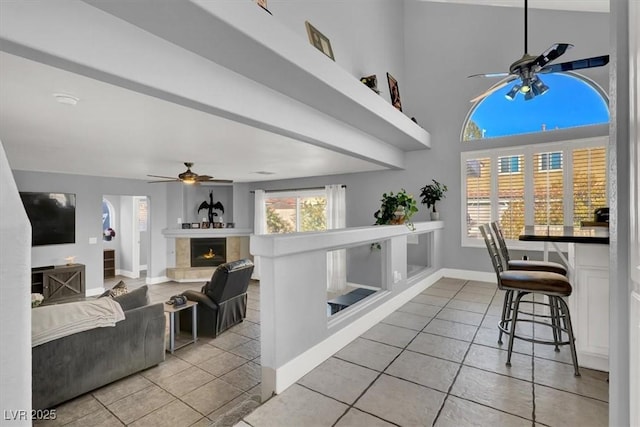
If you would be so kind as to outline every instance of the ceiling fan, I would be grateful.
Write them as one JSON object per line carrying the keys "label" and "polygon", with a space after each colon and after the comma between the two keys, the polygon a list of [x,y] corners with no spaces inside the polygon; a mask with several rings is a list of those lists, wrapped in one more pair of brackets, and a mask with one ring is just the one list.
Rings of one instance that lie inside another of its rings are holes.
{"label": "ceiling fan", "polygon": [[550,88],[540,79],[539,74],[570,71],[574,70],[604,66],[609,62],[609,55],[581,59],[557,64],[549,64],[574,46],[566,43],[557,43],[538,56],[529,55],[527,42],[528,32],[528,0],[524,0],[524,55],[509,66],[509,72],[497,73],[476,74],[468,77],[505,77],[505,78],[478,96],[472,99],[471,102],[476,102],[507,85],[516,79],[520,79],[505,96],[510,100],[514,100],[519,92],[524,95],[525,100],[530,100],[539,95],[546,93]]}
{"label": "ceiling fan", "polygon": [[176,182],[182,182],[186,184],[195,184],[203,182],[228,183],[232,183],[234,181],[230,180],[215,179],[208,175],[199,175],[191,171],[191,167],[193,166],[193,162],[184,162],[184,164],[188,169],[184,172],[179,174],[177,178],[164,176],[150,175],[146,175],[153,178],[163,178],[163,180],[149,181],[149,183]]}

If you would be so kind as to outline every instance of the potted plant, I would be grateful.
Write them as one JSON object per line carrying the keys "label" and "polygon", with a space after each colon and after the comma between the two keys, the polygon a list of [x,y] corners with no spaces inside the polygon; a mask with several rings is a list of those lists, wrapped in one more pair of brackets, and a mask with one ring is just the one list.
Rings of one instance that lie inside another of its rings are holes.
{"label": "potted plant", "polygon": [[375,225],[398,224],[407,224],[408,227],[413,228],[413,224],[410,220],[413,215],[418,211],[417,202],[412,195],[407,193],[405,189],[401,189],[397,194],[391,193],[383,193],[381,201],[381,208],[374,213],[376,220]]}
{"label": "potted plant", "polygon": [[433,184],[429,184],[424,186],[421,190],[420,197],[422,197],[421,203],[427,205],[427,209],[432,207],[431,218],[433,220],[439,220],[439,212],[436,211],[436,202],[441,200],[441,199],[445,198],[445,194],[448,190],[447,186],[440,183],[433,178]]}

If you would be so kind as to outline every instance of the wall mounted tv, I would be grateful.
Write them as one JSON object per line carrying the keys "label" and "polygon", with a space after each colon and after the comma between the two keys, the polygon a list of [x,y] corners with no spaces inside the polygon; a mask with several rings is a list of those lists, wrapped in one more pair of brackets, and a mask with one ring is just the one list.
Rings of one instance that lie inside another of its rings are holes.
{"label": "wall mounted tv", "polygon": [[75,194],[65,193],[27,192],[21,192],[20,195],[28,217],[32,226],[32,246],[75,243],[75,211],[76,199]]}

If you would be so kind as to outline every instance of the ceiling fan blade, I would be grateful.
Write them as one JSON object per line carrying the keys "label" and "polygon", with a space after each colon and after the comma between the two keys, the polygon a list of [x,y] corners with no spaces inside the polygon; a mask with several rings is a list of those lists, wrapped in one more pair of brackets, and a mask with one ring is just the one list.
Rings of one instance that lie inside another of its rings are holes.
{"label": "ceiling fan blade", "polygon": [[163,176],[153,175],[147,175],[148,177],[157,178],[161,178],[169,180],[176,180],[176,178],[174,177]]}
{"label": "ceiling fan blade", "polygon": [[216,179],[212,179],[208,181],[210,182],[223,183],[233,183],[233,180]]}
{"label": "ceiling fan blade", "polygon": [[176,182],[180,182],[180,180],[178,179],[169,179],[167,180],[162,180],[148,181],[148,183],[161,183]]}
{"label": "ceiling fan blade", "polygon": [[514,80],[518,77],[514,75],[509,75],[508,77],[486,90],[485,92],[470,100],[471,103],[474,103],[486,97],[496,91],[502,88]]}
{"label": "ceiling fan blade", "polygon": [[549,65],[542,68],[538,73],[547,73],[569,71],[581,69],[599,67],[608,64],[609,60],[609,55],[604,55],[595,57],[576,60],[558,64]]}
{"label": "ceiling fan blade", "polygon": [[496,77],[506,77],[510,74],[507,72],[498,72],[496,73],[492,73],[476,74],[468,76],[468,78],[481,77],[493,78]]}
{"label": "ceiling fan blade", "polygon": [[547,64],[553,61],[565,53],[567,49],[574,47],[572,44],[562,43],[558,43],[553,45],[539,56],[535,59],[534,63],[540,67],[543,67]]}
{"label": "ceiling fan blade", "polygon": [[196,177],[196,181],[209,181],[214,177],[207,175],[199,175]]}

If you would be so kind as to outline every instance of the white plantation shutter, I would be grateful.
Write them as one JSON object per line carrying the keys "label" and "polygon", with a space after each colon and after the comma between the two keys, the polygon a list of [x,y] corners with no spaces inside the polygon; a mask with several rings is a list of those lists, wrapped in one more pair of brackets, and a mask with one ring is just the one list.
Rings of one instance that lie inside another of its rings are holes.
{"label": "white plantation shutter", "polygon": [[606,175],[606,147],[596,147],[594,148],[589,148],[573,150],[573,167],[572,171],[573,177],[573,224],[579,226],[581,221],[594,221],[594,210],[601,207],[608,206],[606,188],[607,190]]}
{"label": "white plantation shutter", "polygon": [[481,240],[478,225],[494,221],[499,221],[507,239],[517,240],[525,224],[579,226],[582,221],[593,221],[594,210],[607,205],[606,137],[574,141],[504,148],[467,152],[461,154],[463,189],[463,215],[462,227],[463,245],[477,246]]}

